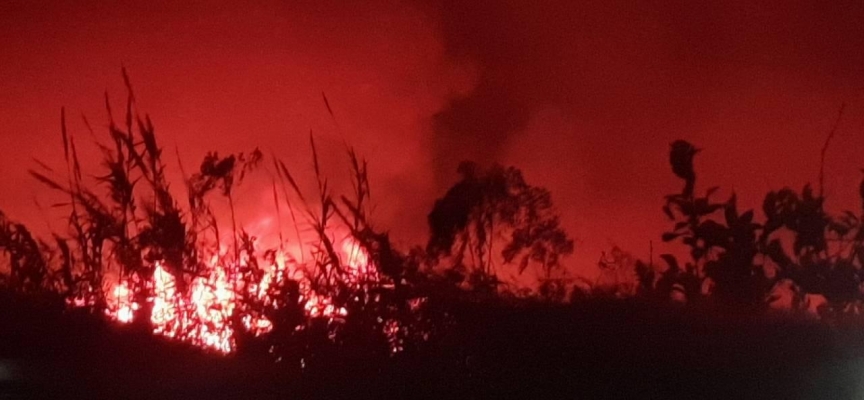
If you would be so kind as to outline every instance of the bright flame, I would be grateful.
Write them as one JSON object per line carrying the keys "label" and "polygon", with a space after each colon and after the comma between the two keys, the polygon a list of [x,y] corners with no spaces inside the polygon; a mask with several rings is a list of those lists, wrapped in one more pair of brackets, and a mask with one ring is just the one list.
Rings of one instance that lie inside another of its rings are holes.
{"label": "bright flame", "polygon": [[[226,353],[232,352],[235,348],[233,319],[238,316],[243,329],[256,336],[268,333],[274,328],[271,320],[239,306],[241,298],[253,299],[273,309],[279,308],[279,301],[271,291],[289,279],[297,281],[299,289],[299,301],[308,318],[340,319],[347,316],[348,310],[343,306],[337,305],[331,297],[313,290],[312,282],[305,269],[283,252],[276,252],[272,265],[266,266],[260,280],[250,282],[247,277],[236,271],[246,267],[245,259],[240,261],[240,268],[226,267],[220,263],[217,256],[211,259],[205,275],[193,279],[185,293],[178,291],[176,279],[162,262],[156,262],[151,280],[143,287],[149,291],[147,302],[152,304],[150,323],[155,334],[187,342],[200,347]],[[365,283],[379,280],[379,276],[367,253],[354,240],[346,239],[341,246],[340,261],[345,268],[344,282],[355,287]],[[140,307],[133,299],[133,291],[126,280],[122,280],[113,286],[107,299],[108,306],[105,312],[108,317],[120,323],[131,323]],[[397,325],[388,321],[386,332],[395,334],[399,329]]]}
{"label": "bright flame", "polygon": [[358,243],[349,239],[342,242],[342,259],[347,268],[348,277],[350,282],[354,284],[359,284],[365,281],[378,281],[380,277],[378,276],[377,269],[369,261],[369,256],[366,252]]}
{"label": "bright flame", "polygon": [[129,287],[128,282],[124,280],[115,286],[107,300],[107,307],[105,311],[106,315],[115,320],[122,323],[128,323],[133,321],[135,311],[141,308],[139,304],[133,301],[133,293]]}

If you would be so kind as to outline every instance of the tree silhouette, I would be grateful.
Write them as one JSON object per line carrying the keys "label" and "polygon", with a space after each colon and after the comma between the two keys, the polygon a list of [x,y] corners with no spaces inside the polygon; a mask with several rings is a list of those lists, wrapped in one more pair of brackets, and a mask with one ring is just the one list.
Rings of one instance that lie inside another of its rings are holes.
{"label": "tree silhouette", "polygon": [[427,247],[428,254],[434,258],[450,257],[453,270],[467,277],[472,287],[497,284],[494,260],[496,246],[501,246],[500,255],[505,263],[518,262],[518,272],[522,273],[531,263],[539,264],[548,279],[552,270],[560,266],[560,257],[573,252],[573,242],[561,228],[559,218],[556,214],[548,190],[527,184],[520,170],[512,167],[507,168],[497,165],[485,170],[471,162],[462,162],[457,171],[463,176],[441,199],[437,200],[428,218],[431,234]]}

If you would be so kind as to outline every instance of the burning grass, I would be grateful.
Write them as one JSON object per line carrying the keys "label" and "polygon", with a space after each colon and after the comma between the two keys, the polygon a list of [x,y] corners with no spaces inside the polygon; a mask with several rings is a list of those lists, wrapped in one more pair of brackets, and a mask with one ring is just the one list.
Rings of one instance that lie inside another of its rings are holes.
{"label": "burning grass", "polygon": [[[206,349],[229,353],[236,349],[234,321],[239,320],[244,331],[254,336],[260,336],[273,331],[273,322],[266,316],[286,306],[277,300],[281,297],[278,289],[291,282],[296,285],[298,305],[302,307],[305,317],[311,319],[323,319],[332,323],[344,320],[349,311],[328,295],[317,292],[312,288],[313,282],[304,267],[282,253],[276,253],[272,264],[265,266],[259,280],[240,271],[248,269],[248,265],[241,264],[228,267],[220,265],[217,257],[213,258],[205,271],[193,280],[184,293],[178,291],[177,278],[157,260],[151,281],[138,285],[151,294],[145,300],[152,305],[149,320],[155,334],[184,341]],[[143,306],[134,299],[133,284],[127,279],[112,285],[106,297],[105,315],[116,322],[128,324],[146,316],[138,315]],[[349,285],[358,285],[364,280],[380,281],[373,267],[368,264],[368,257],[356,242],[346,238],[341,246],[340,259],[345,268]],[[393,335],[393,323],[384,326],[384,332]]]}
{"label": "burning grass", "polygon": [[[406,291],[405,259],[391,247],[387,234],[374,230],[368,218],[369,185],[366,164],[349,148],[354,192],[351,197],[334,195],[320,169],[314,138],[310,137],[317,189],[316,197],[308,199],[284,163],[273,156],[278,182],[273,182],[274,207],[279,218],[283,207],[289,211],[295,226],[308,225],[316,236],[312,244],[296,243],[299,254],[287,250],[291,244],[281,239],[277,248],[256,249],[256,239],[238,227],[234,211],[234,192],[248,174],[259,168],[265,156],[258,150],[221,157],[215,152],[207,155],[196,172],[186,176],[187,208],[182,208],[167,184],[162,154],[149,117],[138,115],[131,84],[123,71],[128,93],[123,123],[116,123],[106,94],[110,144],[99,144],[106,173],[95,180],[109,195],[100,197],[84,180],[74,136],[67,131],[65,111],[61,112],[61,135],[67,177],[60,178],[42,162],[44,171],[30,171],[37,180],[68,197],[69,233],[54,235],[55,247],[36,239],[27,228],[0,215],[0,246],[10,257],[11,268],[4,284],[18,292],[57,294],[67,306],[101,313],[113,321],[216,352],[231,353],[255,338],[290,335],[324,323],[329,340],[336,340],[336,333],[354,314],[375,313],[375,318],[357,317],[394,352],[400,350],[405,330],[399,323],[413,309],[406,304],[413,296]],[[209,204],[214,197],[226,198],[230,212],[230,230],[221,229]]]}

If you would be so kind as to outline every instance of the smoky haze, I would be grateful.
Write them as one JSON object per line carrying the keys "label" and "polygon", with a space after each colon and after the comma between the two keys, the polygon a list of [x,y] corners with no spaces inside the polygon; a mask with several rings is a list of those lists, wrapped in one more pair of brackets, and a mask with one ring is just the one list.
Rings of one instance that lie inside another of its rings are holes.
{"label": "smoky haze", "polygon": [[[589,270],[601,252],[615,244],[646,258],[651,239],[657,252],[666,250],[658,238],[667,225],[660,211],[664,195],[681,189],[667,162],[668,143],[682,137],[705,149],[697,159],[698,189],[716,185],[738,193],[740,204],[757,208],[766,190],[817,181],[820,149],[842,103],[847,103],[846,113],[827,156],[825,181],[830,209],[858,207],[855,194],[864,158],[862,91],[864,79],[864,3],[803,1],[694,3],[682,1],[482,1],[403,2],[330,1],[260,2],[245,6],[205,2],[154,2],[111,5],[95,2],[63,4],[12,1],[0,5],[0,51],[9,61],[0,66],[0,133],[8,150],[0,160],[0,208],[27,222],[60,230],[62,219],[34,209],[34,199],[47,208],[53,197],[27,175],[35,157],[62,171],[58,108],[66,106],[71,115],[86,114],[98,132],[107,123],[102,102],[103,89],[122,100],[121,63],[131,72],[140,110],[150,113],[167,154],[177,152],[188,170],[209,150],[232,152],[259,147],[284,159],[300,174],[311,173],[308,131],[316,135],[329,176],[345,176],[344,142],[369,158],[376,220],[403,246],[422,242],[426,235],[425,218],[434,201],[456,178],[456,165],[464,159],[522,167],[529,182],[549,188],[578,249],[568,264]],[[240,216],[264,233],[273,222],[261,218],[273,210],[266,174],[245,186]],[[91,139],[82,122],[69,124],[81,144]],[[92,172],[98,166],[96,148],[81,145]],[[334,117],[325,108],[320,93],[326,92]]]}

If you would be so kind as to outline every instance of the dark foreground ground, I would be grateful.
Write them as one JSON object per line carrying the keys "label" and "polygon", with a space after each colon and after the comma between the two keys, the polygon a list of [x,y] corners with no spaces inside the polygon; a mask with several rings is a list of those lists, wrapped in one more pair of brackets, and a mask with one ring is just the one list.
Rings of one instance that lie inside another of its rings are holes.
{"label": "dark foreground ground", "polygon": [[864,399],[864,360],[861,349],[861,335],[832,331],[821,325],[781,318],[719,317],[704,318],[691,311],[678,311],[631,302],[590,301],[569,307],[467,305],[457,308],[455,324],[441,340],[420,351],[393,357],[375,357],[360,349],[333,349],[321,353],[300,370],[289,360],[276,364],[258,356],[215,357],[104,324],[95,319],[32,307],[4,298],[0,310],[0,399],[48,398],[53,399],[168,399],[347,398],[403,399],[558,398],[589,399]]}

